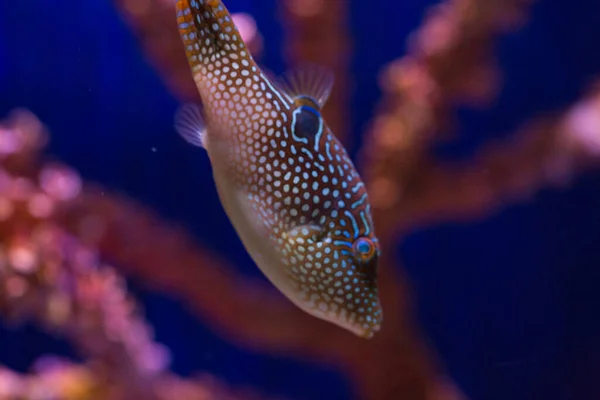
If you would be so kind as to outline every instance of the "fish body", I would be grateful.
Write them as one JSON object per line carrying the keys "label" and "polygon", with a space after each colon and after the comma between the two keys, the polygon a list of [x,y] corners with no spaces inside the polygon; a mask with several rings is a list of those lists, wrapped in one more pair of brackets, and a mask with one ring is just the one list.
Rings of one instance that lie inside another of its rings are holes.
{"label": "fish body", "polygon": [[256,64],[246,47],[225,6],[218,0],[177,0],[177,20],[191,70],[202,100],[204,110],[188,105],[182,107],[176,117],[176,129],[189,142],[207,149],[218,194],[225,210],[250,256],[270,281],[296,305],[310,314],[338,325],[367,339],[380,329],[382,318],[377,285],[377,261],[380,254],[379,244],[375,234],[367,192],[350,158],[321,115],[321,109],[327,100],[334,78],[327,70],[314,67],[296,70],[281,81],[272,81]]}

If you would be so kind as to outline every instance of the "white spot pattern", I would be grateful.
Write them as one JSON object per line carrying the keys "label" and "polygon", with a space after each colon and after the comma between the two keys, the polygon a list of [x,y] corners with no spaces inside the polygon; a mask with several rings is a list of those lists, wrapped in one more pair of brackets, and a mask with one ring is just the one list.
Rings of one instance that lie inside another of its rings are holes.
{"label": "white spot pattern", "polygon": [[[350,329],[362,336],[369,337],[379,330],[382,319],[377,286],[377,262],[379,247],[374,231],[366,190],[348,154],[320,117],[319,105],[309,99],[293,98],[285,92],[278,90],[260,70],[247,50],[224,5],[218,0],[179,0],[177,4],[179,27],[191,68],[202,98],[209,127],[210,143],[221,142],[227,150],[221,159],[233,183],[244,193],[259,225],[264,227],[272,244],[280,256],[280,264],[295,291],[295,298],[308,312]],[[313,111],[304,127],[298,125],[296,115],[302,106]],[[312,123],[315,114],[319,124]]]}

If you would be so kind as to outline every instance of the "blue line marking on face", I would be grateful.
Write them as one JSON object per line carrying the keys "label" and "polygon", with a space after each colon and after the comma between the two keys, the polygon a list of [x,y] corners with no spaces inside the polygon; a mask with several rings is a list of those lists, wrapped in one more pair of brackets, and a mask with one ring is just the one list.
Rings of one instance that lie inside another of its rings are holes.
{"label": "blue line marking on face", "polygon": [[360,215],[361,219],[362,220],[365,227],[365,236],[369,235],[370,233],[370,226],[366,218],[364,211],[360,211]]}
{"label": "blue line marking on face", "polygon": [[353,215],[349,211],[345,211],[345,215],[351,220],[354,231],[354,238],[356,239],[359,235],[360,233],[357,222]]}
{"label": "blue line marking on face", "polygon": [[365,186],[364,185],[362,182],[359,182],[357,185],[352,188],[352,192],[355,193],[361,188]]}
{"label": "blue line marking on face", "polygon": [[351,243],[347,241],[336,240],[335,242],[334,240],[334,245],[337,246],[346,246],[344,247],[352,248],[352,243]]}
{"label": "blue line marking on face", "polygon": [[[289,110],[290,108],[291,99],[285,93],[281,93],[279,90],[275,89],[268,78],[262,73],[260,75],[263,80],[275,94],[281,101],[285,108]],[[286,96],[288,98],[286,99],[282,98],[282,94]]]}
{"label": "blue line marking on face", "polygon": [[314,159],[313,154],[307,149],[303,147],[303,148],[300,150],[304,153],[308,156],[309,156],[310,159]]}
{"label": "blue line marking on face", "polygon": [[330,160],[332,160],[332,156],[330,150],[331,150],[330,148],[331,146],[329,142],[327,142],[325,146],[327,158]]}
{"label": "blue line marking on face", "polygon": [[353,209],[357,208],[357,207],[365,202],[367,198],[367,193],[364,193],[359,200],[352,204],[351,207]]}

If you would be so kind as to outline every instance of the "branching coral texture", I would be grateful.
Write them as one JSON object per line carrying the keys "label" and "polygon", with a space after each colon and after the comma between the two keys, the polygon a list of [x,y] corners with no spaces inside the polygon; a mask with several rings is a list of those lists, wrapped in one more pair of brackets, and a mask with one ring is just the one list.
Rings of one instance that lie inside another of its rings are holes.
{"label": "branching coral texture", "polygon": [[26,111],[16,110],[0,128],[0,235],[0,316],[7,322],[17,323],[26,320],[36,321],[44,328],[69,340],[87,362],[82,366],[60,360],[46,359],[40,361],[30,376],[20,376],[6,369],[0,369],[0,399],[33,399],[46,398],[73,399],[127,399],[136,398],[159,399],[251,399],[259,397],[250,393],[233,393],[208,375],[189,382],[170,374],[168,369],[169,351],[153,341],[151,330],[144,321],[135,301],[128,296],[123,278],[111,267],[102,263],[100,253],[93,247],[86,244],[98,224],[87,214],[81,216],[79,227],[84,227],[79,237],[70,233],[60,217],[63,211],[82,198],[82,183],[78,174],[70,168],[54,162],[40,163],[38,151],[43,147],[46,137],[45,129],[35,116]]}
{"label": "branching coral texture", "polygon": [[[233,393],[208,377],[192,381],[182,380],[167,371],[168,351],[154,343],[135,302],[127,296],[123,280],[112,267],[101,264],[103,259],[111,259],[127,274],[180,297],[215,331],[238,344],[267,353],[306,358],[336,365],[353,382],[358,398],[378,400],[395,399],[451,400],[464,397],[444,376],[444,371],[427,346],[411,314],[410,289],[395,260],[389,254],[381,266],[380,279],[382,301],[386,317],[382,331],[368,342],[298,310],[270,287],[240,277],[224,258],[198,245],[184,231],[165,222],[138,203],[81,181],[76,172],[60,164],[39,164],[38,157],[46,134],[40,122],[27,112],[18,112],[0,128],[0,210],[2,247],[0,253],[0,311],[4,319],[32,319],[70,340],[87,361],[82,366],[60,361],[42,362],[26,377],[0,369],[0,398],[34,398],[39,391],[50,391],[65,399],[101,398],[198,399],[253,398],[251,394]],[[524,21],[531,0],[449,0],[433,8],[411,38],[409,54],[385,67],[380,79],[386,92],[367,134],[370,139],[360,153],[359,165],[369,187],[380,237],[385,247],[392,247],[415,226],[450,219],[481,218],[509,202],[521,200],[546,184],[566,184],[578,173],[597,164],[600,156],[600,90],[595,86],[568,111],[524,124],[506,143],[489,144],[472,160],[459,164],[445,164],[434,157],[431,146],[450,132],[453,107],[459,103],[484,103],[494,99],[500,76],[493,58],[493,40]],[[342,138],[348,136],[342,115],[347,115],[349,84],[344,70],[349,46],[344,0],[284,0],[281,11],[285,18],[291,61],[307,60],[330,66],[336,71],[337,84],[328,115]],[[173,0],[116,0],[115,5],[121,10],[170,89],[183,101],[198,100],[172,16]],[[241,14],[239,23],[254,52],[259,52],[261,39],[249,16]],[[198,281],[211,290],[196,290]]]}

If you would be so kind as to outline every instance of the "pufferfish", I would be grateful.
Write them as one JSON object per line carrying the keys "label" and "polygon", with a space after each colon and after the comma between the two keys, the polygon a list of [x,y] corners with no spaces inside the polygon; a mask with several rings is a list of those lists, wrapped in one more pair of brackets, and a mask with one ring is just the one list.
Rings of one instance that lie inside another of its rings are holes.
{"label": "pufferfish", "polygon": [[326,124],[321,111],[330,94],[334,78],[329,69],[318,67],[303,67],[287,73],[285,79],[272,79],[259,68],[246,46],[229,13],[220,0],[177,0],[177,21],[189,64],[203,104],[203,109],[196,105],[183,105],[175,115],[175,128],[184,139],[208,152],[219,197],[226,212],[249,255],[270,281],[290,300],[301,309],[318,318],[329,321],[362,337],[369,338],[381,329],[382,315],[378,294],[377,269],[380,247],[374,229],[367,191],[347,152]]}

